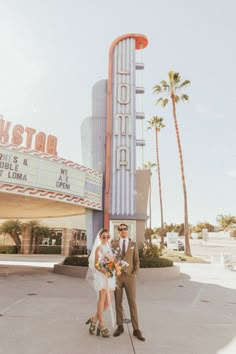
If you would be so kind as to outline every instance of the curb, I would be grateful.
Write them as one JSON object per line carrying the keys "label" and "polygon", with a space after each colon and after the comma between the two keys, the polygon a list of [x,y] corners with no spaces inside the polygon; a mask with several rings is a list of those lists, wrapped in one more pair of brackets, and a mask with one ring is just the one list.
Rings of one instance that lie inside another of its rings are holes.
{"label": "curb", "polygon": [[[137,276],[138,280],[144,281],[162,280],[175,279],[179,277],[180,275],[180,267],[178,266],[170,266],[172,267],[150,268],[140,268]],[[65,265],[61,264],[55,264],[53,270],[54,273],[73,277],[77,277],[85,279],[87,273],[88,267],[74,266]]]}
{"label": "curb", "polygon": [[61,264],[55,264],[53,269],[53,273],[69,276],[73,277],[86,278],[87,270],[88,272],[88,267],[74,266],[64,265],[60,263]]}

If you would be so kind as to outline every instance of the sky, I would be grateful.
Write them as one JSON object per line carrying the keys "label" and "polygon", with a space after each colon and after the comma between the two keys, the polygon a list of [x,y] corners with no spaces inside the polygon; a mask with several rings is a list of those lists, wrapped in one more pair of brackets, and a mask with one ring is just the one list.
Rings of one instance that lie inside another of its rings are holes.
{"label": "sky", "polygon": [[[107,78],[108,68],[108,52],[112,41],[124,33],[142,33],[148,37],[149,44],[141,53],[137,53],[137,61],[143,60],[145,67],[140,83],[145,87],[145,95],[137,103],[145,113],[146,117],[143,127],[143,133],[146,144],[145,149],[137,148],[137,166],[147,161],[156,162],[154,132],[147,130],[147,121],[155,115],[163,116],[166,127],[160,132],[159,143],[163,198],[164,222],[182,223],[184,219],[182,186],[175,131],[170,107],[162,108],[155,104],[156,98],[153,92],[153,86],[168,77],[168,71],[173,70],[179,72],[182,78],[190,80],[192,84],[183,91],[191,97],[189,103],[180,103],[177,107],[177,115],[183,152],[188,199],[189,221],[192,224],[205,221],[215,224],[217,215],[222,214],[236,215],[236,72],[235,68],[236,58],[235,38],[236,28],[236,2],[232,0],[164,0],[121,0],[117,1],[107,0],[0,0],[0,114],[13,124],[21,124],[58,137],[58,155],[82,164],[80,133],[80,126],[83,119],[92,113],[91,98],[92,86],[99,80]],[[154,168],[152,179],[152,226],[160,226],[160,214],[156,172]],[[142,135],[140,126],[138,126],[138,135]]]}

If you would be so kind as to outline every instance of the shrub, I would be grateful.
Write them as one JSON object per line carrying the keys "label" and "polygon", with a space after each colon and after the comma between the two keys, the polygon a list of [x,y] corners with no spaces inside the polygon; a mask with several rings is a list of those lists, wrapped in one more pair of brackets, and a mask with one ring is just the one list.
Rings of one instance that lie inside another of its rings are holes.
{"label": "shrub", "polygon": [[154,245],[150,243],[144,243],[139,250],[139,257],[141,258],[145,257],[152,258],[158,257],[162,255],[162,250],[156,245]]}
{"label": "shrub", "polygon": [[140,260],[140,268],[153,268],[168,267],[173,266],[173,262],[172,261],[165,258],[155,257],[141,257]]}
{"label": "shrub", "polygon": [[0,253],[3,254],[17,254],[18,252],[17,246],[15,245],[11,246],[3,245],[1,246],[0,247]]}
{"label": "shrub", "polygon": [[69,256],[67,257],[66,257],[63,263],[65,265],[77,266],[88,267],[88,256]]}

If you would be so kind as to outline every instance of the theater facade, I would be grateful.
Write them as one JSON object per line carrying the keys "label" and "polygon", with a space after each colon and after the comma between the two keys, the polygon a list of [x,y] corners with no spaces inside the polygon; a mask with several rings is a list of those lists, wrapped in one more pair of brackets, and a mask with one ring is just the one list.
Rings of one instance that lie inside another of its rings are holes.
{"label": "theater facade", "polygon": [[[11,128],[11,123],[2,117],[0,120],[0,219],[30,219],[53,218],[64,217],[76,215],[84,215],[86,208],[98,210],[102,211],[102,191],[103,177],[101,173],[97,171],[82,165],[57,156],[57,138],[51,135],[47,137],[45,133],[41,132],[37,133],[34,129],[17,125]],[[63,244],[65,243],[63,253],[68,253],[68,247],[73,234],[72,229],[67,228],[63,228],[64,237]],[[29,232],[26,231],[22,241],[23,249],[23,253],[29,253],[30,239]],[[36,137],[33,139],[32,131]]]}
{"label": "theater facade", "polygon": [[[94,85],[92,93],[92,116],[84,119],[81,126],[81,135],[83,163],[80,164],[57,156],[57,138],[52,135],[47,135],[43,132],[37,132],[34,128],[24,127],[20,124],[12,125],[10,121],[0,116],[0,219],[7,219],[17,218],[22,219],[56,218],[83,215],[88,249],[92,248],[93,240],[99,229],[105,226],[115,235],[117,231],[117,225],[121,222],[128,223],[131,237],[138,240],[142,240],[144,236],[145,225],[147,218],[147,205],[150,181],[150,171],[137,169],[137,148],[145,145],[145,140],[137,138],[137,122],[145,120],[145,113],[136,111],[136,96],[144,94],[144,88],[136,83],[136,72],[144,69],[144,63],[136,61],[136,52],[146,48],[148,41],[145,35],[130,33],[121,36],[114,40],[109,51],[109,59],[108,78],[100,81]],[[63,254],[68,254],[70,244],[73,240],[73,230],[69,229],[63,237]],[[23,238],[23,253],[29,253],[30,231]]]}

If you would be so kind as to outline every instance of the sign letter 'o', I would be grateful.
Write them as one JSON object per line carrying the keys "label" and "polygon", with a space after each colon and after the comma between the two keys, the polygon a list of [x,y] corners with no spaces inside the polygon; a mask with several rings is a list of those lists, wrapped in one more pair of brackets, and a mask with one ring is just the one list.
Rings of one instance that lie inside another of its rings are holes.
{"label": "sign letter 'o'", "polygon": [[124,84],[122,83],[118,85],[118,92],[117,99],[120,104],[128,104],[130,101],[129,86],[128,84]]}

